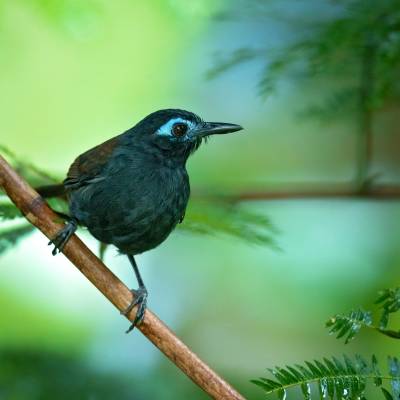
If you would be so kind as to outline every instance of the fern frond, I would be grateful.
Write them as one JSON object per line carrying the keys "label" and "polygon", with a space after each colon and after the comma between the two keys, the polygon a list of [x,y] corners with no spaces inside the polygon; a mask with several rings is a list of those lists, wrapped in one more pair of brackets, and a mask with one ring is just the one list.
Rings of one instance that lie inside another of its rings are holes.
{"label": "fern frond", "polygon": [[[388,372],[385,376],[380,373],[376,357],[374,355],[369,363],[358,354],[352,359],[345,355],[342,361],[334,357],[321,360],[305,361],[303,365],[297,364],[293,366],[277,367],[269,369],[270,377],[261,377],[251,382],[263,389],[267,395],[275,393],[280,400],[286,398],[289,389],[297,387],[301,390],[302,396],[305,400],[318,399],[363,399],[368,381],[372,381],[376,387],[380,387],[382,392],[386,399],[398,399],[400,392],[400,366],[397,358],[388,357]],[[318,386],[318,394],[312,391],[313,386]],[[392,386],[386,388],[381,386],[387,382]]]}
{"label": "fern frond", "polygon": [[[307,115],[313,118],[318,117],[323,119],[341,116],[356,116],[355,112],[361,111],[358,99],[366,94],[366,103],[371,110],[376,111],[393,101],[398,104],[400,93],[400,86],[392,83],[398,81],[400,62],[400,41],[392,38],[396,37],[400,20],[397,0],[390,0],[379,2],[360,0],[338,0],[324,3],[335,3],[335,11],[331,13],[314,13],[304,7],[304,12],[293,12],[292,4],[296,8],[296,1],[288,1],[285,7],[276,8],[271,2],[257,0],[249,2],[256,7],[242,6],[232,6],[227,14],[243,21],[250,18],[252,22],[263,21],[265,26],[279,22],[282,28],[288,33],[287,40],[280,44],[281,53],[274,54],[275,41],[271,41],[269,28],[260,34],[262,50],[258,59],[264,69],[258,82],[258,91],[264,99],[277,86],[277,82],[282,80],[307,83],[307,87],[315,82],[315,78],[322,78],[326,82],[339,82],[346,87],[355,89],[355,95],[328,96],[326,101],[322,98],[318,105],[309,109]],[[373,77],[371,87],[367,94],[359,83],[361,78],[359,66],[367,63],[373,67]],[[227,61],[216,64],[214,76],[225,72],[232,66],[245,62],[248,59],[239,57],[232,51],[231,58],[227,57]],[[367,46],[373,48],[374,57],[362,57],[362,50]],[[238,54],[244,54],[252,48],[249,44],[250,49],[241,48]],[[270,68],[275,62],[279,71]]]}
{"label": "fern frond", "polygon": [[399,360],[395,357],[389,357],[388,360],[389,368],[389,372],[392,378],[393,378],[391,382],[391,387],[393,396],[396,400],[400,398],[400,365]]}
{"label": "fern frond", "polygon": [[381,329],[385,329],[387,326],[389,321],[389,317],[391,313],[397,313],[400,309],[400,288],[391,288],[389,289],[385,289],[379,292],[379,296],[375,303],[379,305],[383,309],[379,325]]}
{"label": "fern frond", "polygon": [[242,63],[250,61],[255,58],[259,55],[259,50],[248,48],[240,48],[231,53],[231,55],[225,58],[220,58],[214,62],[214,66],[207,71],[206,76],[207,79],[213,79],[218,76],[225,72]]}
{"label": "fern frond", "polygon": [[357,89],[353,88],[346,88],[326,96],[325,100],[319,103],[308,106],[299,112],[297,116],[304,118],[313,118],[317,119],[321,122],[329,122],[338,117],[339,116],[351,115],[356,111],[358,97]]}
{"label": "fern frond", "polygon": [[394,288],[390,289],[385,289],[379,292],[379,298],[374,302],[382,308],[382,313],[380,318],[379,325],[373,324],[371,312],[360,309],[351,311],[348,315],[338,314],[332,317],[326,322],[326,326],[329,330],[329,334],[336,334],[336,338],[339,339],[344,337],[346,344],[356,336],[362,328],[367,328],[372,329],[386,336],[397,339],[400,339],[400,330],[392,330],[387,328],[389,320],[390,314],[398,312],[400,309],[400,288]]}
{"label": "fern frond", "polygon": [[33,164],[21,159],[13,152],[5,146],[0,144],[0,153],[5,154],[10,161],[12,165],[20,175],[21,175],[34,187],[46,184],[55,183],[62,181],[57,177],[38,167]]}
{"label": "fern frond", "polygon": [[247,241],[249,243],[260,245],[267,245],[275,249],[279,249],[273,237],[277,230],[266,216],[252,212],[239,205],[233,205],[211,201],[193,199],[189,206],[183,223],[178,228],[194,233],[213,235],[221,234],[226,235]]}
{"label": "fern frond", "polygon": [[[10,201],[5,195],[3,203],[3,195],[0,198],[0,222],[3,221],[11,220],[22,217],[21,211],[12,203]],[[68,206],[66,200],[62,198],[50,198],[52,199],[47,199],[47,201],[51,207],[55,210],[68,214]]]}
{"label": "fern frond", "polygon": [[326,327],[329,327],[329,334],[336,334],[337,339],[344,337],[346,344],[354,338],[358,333],[362,327],[371,327],[376,328],[372,324],[372,316],[370,311],[365,311],[361,309],[356,310],[352,310],[348,315],[344,315],[338,314],[330,318],[326,323]]}
{"label": "fern frond", "polygon": [[11,227],[0,231],[0,255],[13,246],[15,246],[18,242],[20,240],[30,233],[34,228],[33,226],[25,222],[24,224],[16,226]]}
{"label": "fern frond", "polygon": [[3,220],[11,220],[22,216],[20,211],[14,204],[10,203],[0,203],[0,221]]}

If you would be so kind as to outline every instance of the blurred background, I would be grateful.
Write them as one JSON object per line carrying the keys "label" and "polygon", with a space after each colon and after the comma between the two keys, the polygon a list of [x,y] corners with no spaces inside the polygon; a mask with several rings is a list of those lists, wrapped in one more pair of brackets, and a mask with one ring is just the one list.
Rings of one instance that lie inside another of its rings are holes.
{"label": "blurred background", "polygon": [[[150,293],[149,307],[197,353],[249,399],[265,398],[263,392],[248,381],[266,373],[264,368],[344,353],[385,356],[399,354],[399,343],[368,331],[346,346],[329,335],[323,324],[331,315],[360,306],[370,308],[379,289],[399,285],[400,192],[400,147],[399,122],[400,8],[395,1],[312,1],[270,1],[156,0],[148,1],[8,0],[0,2],[0,143],[22,159],[62,179],[75,156],[132,126],[147,114],[161,108],[183,108],[197,113],[205,119],[238,123],[246,128],[240,133],[213,139],[188,161],[195,206],[198,193],[241,199],[240,209],[265,222],[268,235],[257,240],[243,232],[220,232],[219,226],[197,235],[190,229],[177,229],[162,246],[137,258]],[[3,240],[0,257],[0,399],[88,398],[93,399],[203,399],[208,398],[137,331],[125,336],[128,323],[62,255],[53,258],[45,237],[35,230],[14,246]],[[110,248],[105,255],[105,263],[130,287],[137,285],[126,259]],[[84,231],[79,233],[95,252],[99,245]],[[297,196],[305,191],[309,194],[330,192],[333,196]],[[335,197],[344,192],[350,196]]]}

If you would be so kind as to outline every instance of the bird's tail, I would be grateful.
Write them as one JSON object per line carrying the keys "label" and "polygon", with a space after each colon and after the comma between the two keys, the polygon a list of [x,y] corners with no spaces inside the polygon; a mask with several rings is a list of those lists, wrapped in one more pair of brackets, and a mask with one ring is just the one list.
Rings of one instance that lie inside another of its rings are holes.
{"label": "bird's tail", "polygon": [[65,196],[66,193],[64,185],[61,182],[60,184],[56,184],[41,186],[34,189],[44,198],[61,197]]}

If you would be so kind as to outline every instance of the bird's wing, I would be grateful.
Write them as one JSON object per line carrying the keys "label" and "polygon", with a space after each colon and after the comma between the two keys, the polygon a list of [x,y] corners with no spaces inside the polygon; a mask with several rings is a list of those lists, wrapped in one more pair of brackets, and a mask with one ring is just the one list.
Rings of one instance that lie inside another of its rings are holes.
{"label": "bird's wing", "polygon": [[118,143],[119,136],[107,140],[106,142],[105,142],[89,150],[77,157],[70,167],[66,178],[63,183],[67,189],[75,189],[101,179],[100,174],[115,148]]}

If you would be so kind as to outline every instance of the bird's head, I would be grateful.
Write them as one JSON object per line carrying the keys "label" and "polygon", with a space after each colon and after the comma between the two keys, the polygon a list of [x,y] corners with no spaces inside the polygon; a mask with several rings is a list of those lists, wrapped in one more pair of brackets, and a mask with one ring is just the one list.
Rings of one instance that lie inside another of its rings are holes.
{"label": "bird's head", "polygon": [[200,117],[193,113],[184,110],[174,109],[163,109],[155,112],[147,116],[134,127],[135,135],[139,134],[144,142],[158,149],[167,156],[185,162],[189,155],[195,151],[200,145],[203,140],[214,134],[224,134],[241,130],[243,129],[240,125],[216,122],[205,122]]}

